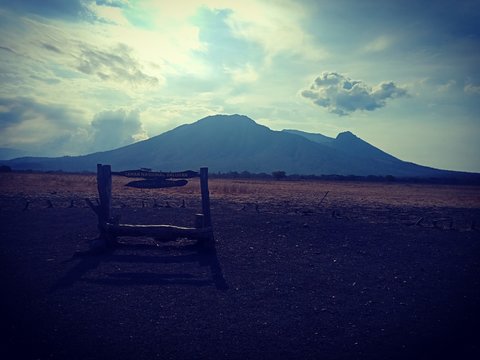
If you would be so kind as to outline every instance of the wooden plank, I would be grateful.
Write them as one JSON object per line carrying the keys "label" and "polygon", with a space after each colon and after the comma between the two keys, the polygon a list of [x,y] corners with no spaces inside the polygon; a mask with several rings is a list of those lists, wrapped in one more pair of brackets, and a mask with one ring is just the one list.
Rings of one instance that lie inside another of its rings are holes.
{"label": "wooden plank", "polygon": [[142,236],[174,240],[177,238],[200,239],[209,238],[212,232],[212,228],[204,227],[200,229],[195,228],[172,226],[174,225],[144,225],[122,224],[116,224],[106,223],[106,231],[115,236]]}
{"label": "wooden plank", "polygon": [[140,170],[127,170],[125,171],[117,172],[113,172],[112,175],[116,175],[121,176],[137,178],[154,178],[175,179],[183,179],[197,177],[199,176],[198,172],[190,170],[178,172],[159,172]]}

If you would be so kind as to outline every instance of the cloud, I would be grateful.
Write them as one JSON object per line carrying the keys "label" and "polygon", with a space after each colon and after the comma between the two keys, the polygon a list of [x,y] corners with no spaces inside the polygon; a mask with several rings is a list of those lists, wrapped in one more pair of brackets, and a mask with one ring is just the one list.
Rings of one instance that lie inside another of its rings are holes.
{"label": "cloud", "polygon": [[0,97],[0,147],[8,147],[22,149],[40,156],[52,156],[84,154],[99,151],[109,150],[130,144],[134,142],[148,138],[140,118],[140,112],[136,110],[129,111],[121,109],[102,111],[94,115],[92,121],[88,121],[88,113],[64,105],[51,103],[43,103],[37,99],[24,97],[12,98]]}
{"label": "cloud", "polygon": [[20,101],[22,103],[18,103],[12,99],[0,98],[0,129],[3,130],[15,124],[20,122],[22,118],[22,114],[25,110],[25,107],[23,103],[27,100]]}
{"label": "cloud", "polygon": [[393,42],[391,38],[384,35],[383,35],[376,38],[372,41],[367,44],[364,48],[365,53],[366,52],[380,52],[385,50],[391,46],[392,42]]}
{"label": "cloud", "polygon": [[447,92],[454,88],[455,87],[457,83],[455,80],[451,79],[446,82],[441,84],[437,87],[437,91],[440,92]]}
{"label": "cloud", "polygon": [[246,0],[239,2],[224,2],[225,7],[230,7],[231,13],[226,20],[234,36],[260,45],[264,50],[267,60],[271,61],[273,57],[281,54],[285,54],[299,56],[305,59],[316,60],[323,59],[327,54],[306,29],[307,20],[309,15],[307,7],[300,2],[287,0],[281,1],[273,1],[265,2],[253,0]]}
{"label": "cloud", "polygon": [[41,46],[46,49],[53,52],[60,54],[63,52],[59,49],[59,48],[54,45],[46,43],[42,43]]}
{"label": "cloud", "polygon": [[262,50],[259,47],[235,36],[226,21],[232,16],[232,10],[228,9],[224,9],[220,10],[216,9],[213,10],[206,7],[201,7],[195,15],[193,22],[198,26],[198,38],[201,42],[203,46],[198,51],[198,56],[204,58],[207,63],[211,63],[214,67],[221,66],[228,68],[236,68],[249,61],[260,62]]}
{"label": "cloud", "polygon": [[96,114],[91,124],[93,132],[92,147],[95,151],[109,150],[130,144],[136,141],[146,139],[147,137],[144,129],[140,120],[140,114],[138,110],[127,111],[122,109],[111,111],[104,111]]}
{"label": "cloud", "polygon": [[10,98],[3,97],[5,98],[0,98],[0,129],[4,129],[21,123],[29,120],[33,120],[43,118],[53,121],[70,117],[70,113],[64,106],[43,104],[31,98],[24,97]]}
{"label": "cloud", "polygon": [[96,5],[100,6],[104,6],[121,8],[128,7],[128,0],[96,0]]}
{"label": "cloud", "polygon": [[254,68],[250,63],[247,63],[244,67],[236,68],[230,68],[226,67],[224,70],[226,73],[231,75],[232,79],[235,83],[253,83],[257,81],[259,76],[255,69]]}
{"label": "cloud", "polygon": [[339,115],[346,115],[359,110],[373,111],[386,105],[386,100],[396,98],[407,96],[406,90],[397,86],[394,82],[384,82],[372,87],[361,81],[351,79],[341,74],[334,72],[323,72],[322,75],[316,78],[310,88],[302,91],[301,95],[306,98],[311,100],[316,105],[326,108],[329,112]]}
{"label": "cloud", "polygon": [[76,152],[80,152],[85,149],[85,145],[88,138],[88,131],[82,124],[83,112],[59,104],[45,103],[30,97],[18,97],[14,98],[0,97],[0,146],[4,146],[23,149],[38,155],[55,155]]}
{"label": "cloud", "polygon": [[141,66],[138,62],[132,55],[132,49],[123,44],[119,44],[109,51],[98,49],[92,46],[88,46],[83,43],[76,68],[84,74],[95,75],[102,80],[107,80],[126,83],[136,86],[155,86],[159,84],[159,80],[156,76],[151,76],[143,72]]}
{"label": "cloud", "polygon": [[480,85],[475,85],[471,83],[467,83],[464,87],[464,91],[466,94],[473,95],[480,95]]}
{"label": "cloud", "polygon": [[92,19],[95,17],[88,7],[92,0],[45,0],[41,1],[35,0],[0,0],[0,6],[16,12],[27,12],[50,18],[79,19]]}
{"label": "cloud", "polygon": [[0,50],[2,50],[15,54],[17,53],[12,49],[6,46],[0,46]]}

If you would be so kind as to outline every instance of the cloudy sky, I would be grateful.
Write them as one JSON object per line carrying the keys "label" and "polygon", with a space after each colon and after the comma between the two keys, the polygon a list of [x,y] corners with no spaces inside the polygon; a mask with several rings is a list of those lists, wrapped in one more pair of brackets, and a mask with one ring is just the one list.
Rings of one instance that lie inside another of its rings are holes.
{"label": "cloudy sky", "polygon": [[297,0],[204,0],[0,0],[0,147],[20,149],[39,155],[74,155],[109,149],[151,137],[184,123],[190,123],[212,114],[243,114],[275,130],[290,128],[336,136],[341,131],[350,130],[365,140],[404,160],[440,168],[480,172],[480,2],[476,0],[421,1],[403,0]]}

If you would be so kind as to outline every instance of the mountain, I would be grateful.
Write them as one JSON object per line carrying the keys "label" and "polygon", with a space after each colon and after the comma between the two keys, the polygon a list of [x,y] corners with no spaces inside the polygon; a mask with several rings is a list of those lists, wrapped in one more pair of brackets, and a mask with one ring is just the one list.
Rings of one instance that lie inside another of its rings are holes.
{"label": "mountain", "polygon": [[331,144],[335,139],[321,134],[311,133],[306,132],[298,130],[288,129],[286,129],[281,131],[289,133],[299,135],[306,138],[311,141],[322,144]]}
{"label": "mountain", "polygon": [[349,131],[343,132],[341,133],[335,138],[328,137],[321,134],[310,133],[296,130],[282,130],[286,132],[302,136],[314,142],[320,143],[352,156],[365,158],[366,159],[374,159],[387,162],[399,162],[404,163],[404,162],[392,156],[361,139]]}
{"label": "mountain", "polygon": [[290,174],[302,174],[375,175],[389,175],[411,177],[421,176],[426,177],[450,176],[456,173],[426,167],[402,161],[371,145],[349,132],[339,134],[335,139],[318,134],[313,134],[291,130],[274,131],[243,115],[214,115],[202,119],[194,123],[183,125],[155,137],[113,150],[81,156],[53,158],[26,157],[1,162],[15,169],[79,171],[95,171],[97,163],[110,164],[115,171],[145,167],[165,171],[179,171],[187,169],[197,169],[202,166],[208,166],[211,172],[249,171],[255,173],[282,170]]}

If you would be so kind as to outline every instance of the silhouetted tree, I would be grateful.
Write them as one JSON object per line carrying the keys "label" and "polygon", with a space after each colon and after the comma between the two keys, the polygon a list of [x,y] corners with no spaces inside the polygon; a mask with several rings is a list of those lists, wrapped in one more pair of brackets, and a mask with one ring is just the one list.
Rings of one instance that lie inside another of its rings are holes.
{"label": "silhouetted tree", "polygon": [[273,176],[275,180],[280,180],[286,177],[286,172],[284,171],[274,171],[273,173],[272,171],[272,176]]}

